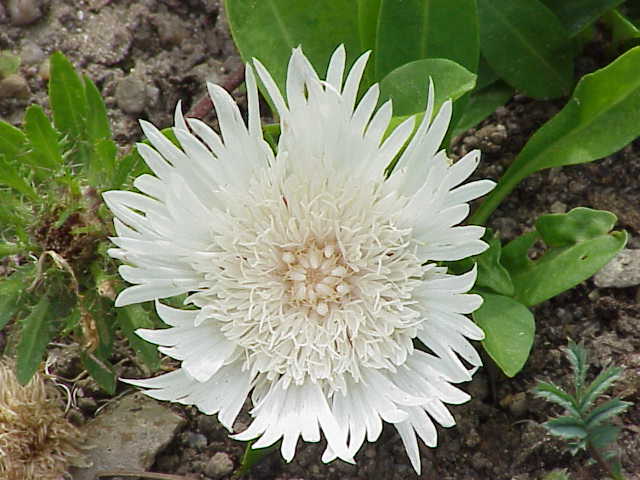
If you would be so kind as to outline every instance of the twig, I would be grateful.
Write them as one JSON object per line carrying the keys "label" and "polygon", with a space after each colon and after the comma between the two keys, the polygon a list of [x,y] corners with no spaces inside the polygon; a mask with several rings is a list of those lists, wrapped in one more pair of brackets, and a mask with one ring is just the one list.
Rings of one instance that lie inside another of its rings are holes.
{"label": "twig", "polygon": [[[191,109],[187,115],[187,117],[202,119],[213,109],[213,105],[208,93],[198,101]],[[227,77],[227,79],[220,85],[226,90],[231,93],[240,85],[244,82],[245,76],[245,66],[241,65]]]}

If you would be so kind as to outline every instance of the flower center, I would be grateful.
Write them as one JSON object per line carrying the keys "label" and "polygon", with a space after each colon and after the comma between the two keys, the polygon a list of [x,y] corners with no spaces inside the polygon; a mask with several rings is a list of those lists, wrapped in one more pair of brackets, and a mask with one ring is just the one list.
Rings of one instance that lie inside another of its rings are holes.
{"label": "flower center", "polygon": [[289,303],[295,306],[307,308],[311,318],[321,319],[329,315],[332,309],[336,308],[343,298],[348,296],[352,288],[349,283],[350,269],[345,264],[339,251],[334,242],[328,242],[323,245],[318,245],[313,241],[310,245],[294,250],[283,250],[281,257],[284,264],[283,273],[287,283],[289,296]]}

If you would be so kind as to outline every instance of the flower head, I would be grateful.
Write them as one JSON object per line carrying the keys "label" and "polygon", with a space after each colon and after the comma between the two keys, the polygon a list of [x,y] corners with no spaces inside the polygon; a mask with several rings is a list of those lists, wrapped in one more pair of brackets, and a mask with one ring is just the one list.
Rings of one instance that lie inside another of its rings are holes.
{"label": "flower head", "polygon": [[[469,380],[475,368],[468,371],[460,357],[477,368],[481,359],[466,339],[482,339],[483,332],[465,316],[480,306],[481,297],[467,293],[475,282],[476,268],[461,276],[450,275],[436,261],[461,259],[484,251],[482,226],[457,226],[469,213],[467,202],[488,192],[494,184],[486,179],[462,185],[479,163],[477,150],[453,164],[439,147],[451,117],[451,102],[446,102],[432,121],[435,94],[430,86],[427,110],[414,135],[414,118],[407,119],[385,138],[392,113],[390,101],[376,109],[380,89],[374,84],[357,103],[357,93],[368,55],[360,56],[344,79],[346,51],[340,46],[332,56],[325,81],[320,79],[299,48],[293,51],[287,72],[286,101],[268,72],[256,59],[253,64],[280,117],[281,133],[275,155],[262,136],[254,70],[247,65],[248,122],[246,126],[235,102],[220,86],[208,85],[220,124],[221,136],[199,120],[184,119],[178,105],[174,130],[181,147],[176,147],[149,123],[140,122],[153,147],[140,144],[138,150],[154,174],[140,176],[134,183],[141,193],[111,191],[104,196],[115,217],[116,235],[111,255],[125,262],[119,273],[132,284],[117,296],[119,306],[156,299],[157,312],[170,329],[137,331],[142,338],[159,345],[162,352],[183,362],[179,370],[148,380],[128,380],[154,398],[196,405],[203,413],[215,414],[229,430],[248,395],[252,397],[254,422],[236,439],[257,439],[254,448],[269,446],[282,438],[282,455],[292,460],[298,440],[317,442],[323,433],[329,443],[322,460],[329,461],[337,457],[350,462],[365,440],[376,441],[386,420],[398,429],[415,469],[420,470],[416,434],[429,446],[437,445],[433,420],[446,427],[456,423],[445,405],[466,402],[468,395],[450,384]],[[157,300],[187,293],[186,308],[176,310]],[[384,170],[405,146],[388,179]],[[432,351],[428,354],[414,347],[418,339]]]}

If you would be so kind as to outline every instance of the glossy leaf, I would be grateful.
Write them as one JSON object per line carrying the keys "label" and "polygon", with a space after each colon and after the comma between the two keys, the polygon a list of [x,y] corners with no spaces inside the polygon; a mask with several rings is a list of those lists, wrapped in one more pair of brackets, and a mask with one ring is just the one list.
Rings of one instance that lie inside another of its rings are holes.
{"label": "glossy leaf", "polygon": [[575,35],[586,27],[594,22],[608,11],[623,3],[624,0],[541,0],[560,20],[565,26],[571,36]]}
{"label": "glossy leaf", "polygon": [[582,439],[587,437],[588,433],[582,424],[578,419],[568,416],[562,416],[545,422],[544,425],[551,433],[557,436],[569,439]]}
{"label": "glossy leaf", "polygon": [[[617,252],[623,248],[627,240],[626,232],[615,231],[610,233],[598,234],[578,240],[560,247],[548,247],[543,256],[535,261],[528,259],[528,251],[536,237],[529,235],[526,242],[510,242],[503,250],[503,263],[511,275],[515,288],[515,298],[527,306],[533,306],[573,287],[592,276],[615,256]],[[571,223],[574,210],[566,214],[554,214],[567,223]],[[557,231],[564,229],[563,222],[557,222],[558,228],[550,238],[555,239],[561,235]],[[548,229],[540,238],[546,243],[545,236],[551,234]],[[597,222],[599,218],[598,211],[592,211]],[[589,217],[581,214],[589,222]],[[545,221],[544,215],[540,220]]]}
{"label": "glossy leaf", "polygon": [[130,305],[119,309],[118,308],[117,319],[119,325],[132,347],[142,360],[150,369],[155,370],[160,367],[159,358],[156,346],[144,340],[134,333],[137,328],[153,328],[153,323],[149,317],[149,313],[140,305]]}
{"label": "glossy leaf", "polygon": [[513,87],[535,98],[553,98],[569,94],[573,83],[573,64],[571,56],[571,44],[563,26],[555,15],[538,0],[478,0],[478,8],[480,24],[480,35],[482,55],[497,74]]}
{"label": "glossy leaf", "polygon": [[97,357],[95,354],[88,352],[81,352],[80,356],[81,362],[84,367],[100,387],[105,390],[108,394],[113,395],[116,389],[116,376],[112,365],[107,361]]}
{"label": "glossy leaf", "polygon": [[535,331],[535,323],[533,314],[523,305],[510,297],[481,292],[484,301],[481,307],[473,313],[474,320],[485,333],[485,338],[482,342],[483,347],[504,373],[510,377],[515,376],[523,367],[529,355],[533,342]]}
{"label": "glossy leaf", "polygon": [[469,100],[453,132],[454,137],[477,125],[491,114],[495,112],[497,108],[505,104],[514,95],[514,90],[503,82],[499,81],[479,91],[474,92],[469,96]]}
{"label": "glossy leaf", "polygon": [[550,214],[541,216],[536,222],[536,229],[540,234],[544,240],[545,244],[550,247],[563,247],[572,245],[576,243],[594,238],[599,236],[608,234],[613,228],[617,221],[616,215],[607,211],[600,211],[582,207],[578,207],[565,214]]}
{"label": "glossy leaf", "polygon": [[376,41],[375,77],[378,81],[397,68],[407,63],[427,58],[445,58],[456,62],[474,73],[477,72],[479,53],[476,0],[403,0],[401,4],[394,0],[382,0],[380,8]]}
{"label": "glossy leaf", "polygon": [[476,283],[476,288],[487,289],[498,294],[509,296],[513,295],[514,291],[513,283],[508,272],[501,263],[501,243],[498,237],[492,231],[485,235],[484,239],[489,245],[488,249],[476,258],[478,269],[478,275]]}
{"label": "glossy leaf", "polygon": [[48,296],[43,295],[39,301],[33,308],[28,316],[21,321],[22,325],[20,340],[17,347],[17,359],[16,372],[18,381],[23,385],[30,380],[37,369],[41,361],[46,348],[52,336],[51,319],[49,314],[50,302]]}
{"label": "glossy leaf", "polygon": [[608,27],[611,32],[611,43],[615,46],[626,45],[630,43],[637,45],[640,41],[640,29],[633,22],[615,9],[608,12],[603,18],[603,22]]}
{"label": "glossy leaf", "polygon": [[55,126],[61,132],[69,135],[74,139],[81,138],[85,130],[88,111],[84,84],[77,74],[71,62],[60,52],[56,52],[51,55],[50,60],[49,98]]}
{"label": "glossy leaf", "polygon": [[32,165],[54,170],[59,167],[63,162],[62,154],[60,150],[58,134],[40,106],[34,104],[29,107],[25,114],[25,123],[24,127],[31,149],[28,156]]}
{"label": "glossy leaf", "polygon": [[322,77],[326,70],[330,56],[339,44],[344,44],[349,59],[354,60],[361,52],[358,19],[357,3],[352,0],[333,0],[329,2],[314,2],[295,0],[226,0],[225,9],[235,43],[244,61],[249,62],[254,57],[260,60],[270,72],[278,85],[284,92],[285,76],[292,49],[302,45],[304,53]]}
{"label": "glossy leaf", "polygon": [[381,102],[392,98],[394,116],[405,116],[424,111],[426,107],[429,83],[430,77],[434,84],[436,110],[448,99],[455,100],[474,88],[476,75],[454,62],[446,59],[435,59],[431,58],[416,61],[406,64],[392,71],[380,83],[380,92]]}
{"label": "glossy leaf", "polygon": [[622,55],[606,67],[582,78],[577,87],[572,98],[562,110],[535,133],[500,180],[497,186],[485,199],[473,216],[470,223],[483,224],[493,211],[521,180],[534,172],[548,168],[584,163],[599,159],[618,151],[640,135],[640,47],[636,47]]}
{"label": "glossy leaf", "polygon": [[376,37],[377,33],[379,13],[382,0],[357,0],[358,12],[358,25],[361,51],[372,51],[365,71],[362,89],[364,90],[369,86],[375,82],[374,78]]}

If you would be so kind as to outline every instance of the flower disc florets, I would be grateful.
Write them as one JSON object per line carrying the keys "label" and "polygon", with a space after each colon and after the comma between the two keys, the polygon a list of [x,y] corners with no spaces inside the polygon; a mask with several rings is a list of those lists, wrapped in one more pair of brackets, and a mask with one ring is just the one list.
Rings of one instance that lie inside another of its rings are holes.
{"label": "flower disc florets", "polygon": [[[159,315],[171,328],[137,331],[140,336],[159,345],[162,352],[183,362],[181,369],[149,380],[128,380],[155,398],[195,405],[205,413],[214,414],[230,430],[247,396],[252,396],[254,423],[235,438],[246,440],[259,437],[254,448],[268,446],[282,438],[282,454],[288,461],[294,456],[297,440],[318,441],[323,433],[329,443],[323,459],[341,458],[350,462],[365,440],[376,441],[384,421],[395,424],[415,469],[420,471],[416,435],[432,447],[438,439],[432,419],[446,427],[455,423],[444,403],[462,403],[470,397],[450,384],[469,380],[481,359],[466,338],[481,339],[484,333],[465,316],[480,306],[480,296],[467,294],[475,280],[475,268],[461,276],[450,275],[436,261],[461,259],[484,251],[483,227],[458,225],[469,213],[467,202],[489,191],[494,183],[484,180],[461,185],[476,168],[480,156],[476,150],[453,164],[439,147],[451,117],[451,102],[446,102],[433,120],[433,87],[423,120],[415,131],[412,117],[385,137],[392,113],[390,101],[376,110],[379,92],[376,84],[355,102],[367,55],[359,57],[345,79],[345,51],[340,46],[331,59],[326,79],[321,81],[300,50],[293,51],[287,76],[286,101],[265,68],[256,60],[254,66],[280,116],[281,133],[275,155],[262,137],[254,70],[247,66],[248,126],[230,96],[220,87],[209,85],[221,128],[221,137],[199,120],[184,119],[178,106],[174,131],[179,149],[148,123],[140,122],[153,147],[141,144],[138,150],[154,173],[137,178],[134,184],[142,193],[107,191],[105,199],[115,215],[116,235],[111,255],[122,260],[121,276],[134,285],[121,292],[116,302],[119,306],[155,299]],[[157,300],[187,293],[186,309],[170,308]],[[429,348],[430,354],[413,347],[416,339]],[[396,158],[396,166],[387,179],[385,168]],[[460,357],[475,367],[470,371]]]}

